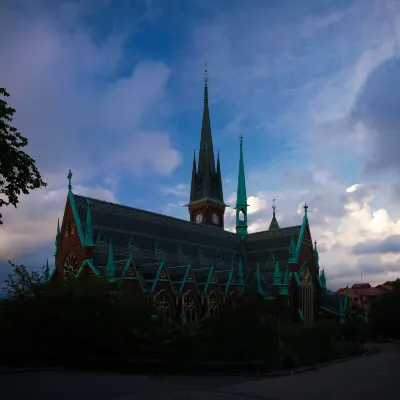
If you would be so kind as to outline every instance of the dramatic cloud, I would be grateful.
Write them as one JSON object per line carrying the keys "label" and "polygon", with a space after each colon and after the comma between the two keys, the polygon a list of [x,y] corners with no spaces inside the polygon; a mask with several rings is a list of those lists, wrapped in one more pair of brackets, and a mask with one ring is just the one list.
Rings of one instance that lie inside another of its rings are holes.
{"label": "dramatic cloud", "polygon": [[[238,146],[237,135],[245,135],[244,150],[249,212],[249,232],[268,229],[272,216],[271,201],[276,198],[278,223],[282,226],[300,225],[306,201],[313,236],[318,242],[321,266],[326,269],[329,286],[336,288],[363,279],[373,284],[397,277],[400,256],[395,237],[400,234],[400,182],[397,156],[400,104],[396,89],[399,83],[400,2],[389,0],[324,1],[317,9],[313,1],[298,2],[286,0],[273,4],[260,0],[251,0],[249,4],[234,0],[228,7],[221,2],[175,2],[167,7],[162,1],[125,2],[117,7],[107,0],[96,3],[87,0],[83,2],[58,3],[47,9],[42,1],[31,1],[29,8],[22,1],[19,8],[0,5],[0,25],[8,40],[0,43],[2,84],[11,92],[10,102],[17,110],[16,125],[30,140],[29,150],[49,184],[49,188],[23,198],[19,210],[7,209],[0,237],[1,257],[21,257],[25,254],[51,255],[57,217],[61,217],[66,194],[65,177],[67,169],[73,169],[75,190],[97,190],[96,197],[144,204],[146,208],[187,219],[187,210],[181,207],[189,198],[192,150],[199,142],[202,95],[202,70],[205,59],[209,65],[210,106],[215,148],[221,146],[225,199],[230,206],[234,206],[237,180]],[[226,210],[226,228],[234,231],[235,209]]]}
{"label": "dramatic cloud", "polygon": [[[0,231],[0,259],[16,258],[46,244],[49,250],[53,241],[57,218],[61,218],[66,198],[65,176],[70,167],[74,172],[74,182],[86,185],[76,187],[77,192],[84,192],[109,200],[115,199],[115,195],[97,184],[98,176],[104,176],[102,184],[114,191],[118,190],[121,175],[167,175],[180,164],[181,158],[165,129],[160,130],[151,122],[156,115],[165,115],[165,110],[160,106],[166,95],[166,85],[171,71],[164,62],[150,59],[131,63],[126,74],[116,74],[121,65],[128,61],[124,53],[124,46],[137,21],[133,18],[131,28],[122,33],[114,29],[107,31],[101,42],[96,38],[88,25],[84,24],[82,18],[87,15],[89,3],[57,3],[52,9],[43,8],[43,2],[32,2],[31,8],[21,7],[17,8],[3,3],[0,7],[0,23],[2,36],[8,39],[0,42],[2,61],[0,65],[1,86],[7,88],[11,95],[8,101],[17,111],[14,124],[29,140],[28,152],[35,159],[44,179],[50,184],[47,189],[35,192],[22,198],[17,210],[12,208],[2,209],[5,224]],[[107,1],[100,6],[107,6]]]}

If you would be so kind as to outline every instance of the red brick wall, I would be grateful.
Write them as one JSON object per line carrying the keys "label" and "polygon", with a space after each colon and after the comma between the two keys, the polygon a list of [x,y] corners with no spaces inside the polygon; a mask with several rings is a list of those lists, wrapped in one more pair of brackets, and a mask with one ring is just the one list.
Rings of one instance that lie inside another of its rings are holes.
{"label": "red brick wall", "polygon": [[[57,254],[55,258],[56,274],[57,277],[61,277],[64,259],[68,253],[74,253],[79,268],[86,258],[92,258],[92,248],[82,247],[80,240],[75,219],[74,218],[69,198],[67,198],[63,219],[61,225],[61,234]],[[66,232],[68,232],[68,236],[66,236]]]}

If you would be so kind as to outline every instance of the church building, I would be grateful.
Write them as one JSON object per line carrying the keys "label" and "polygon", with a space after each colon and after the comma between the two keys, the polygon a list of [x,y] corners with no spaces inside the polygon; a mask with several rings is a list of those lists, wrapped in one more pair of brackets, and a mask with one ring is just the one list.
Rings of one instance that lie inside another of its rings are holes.
{"label": "church building", "polygon": [[327,289],[324,271],[320,267],[317,245],[312,239],[306,203],[302,219],[296,226],[280,227],[276,218],[274,205],[269,230],[248,234],[248,209],[245,177],[243,137],[240,138],[236,209],[236,233],[224,230],[224,216],[227,205],[224,200],[219,153],[215,163],[208,99],[208,80],[206,71],[203,112],[198,162],[193,155],[190,197],[187,205],[189,221],[84,196],[73,192],[70,170],[67,198],[62,223],[58,222],[56,238],[55,267],[52,271],[47,265],[45,269],[45,280],[78,277],[85,268],[97,276],[101,276],[117,286],[153,298],[158,312],[183,321],[190,321],[217,314],[221,305],[230,296],[238,296],[249,291],[256,291],[267,301],[282,304],[288,309],[292,320],[303,321],[306,326],[321,318],[334,318],[343,323],[347,307],[347,294],[334,294]]}

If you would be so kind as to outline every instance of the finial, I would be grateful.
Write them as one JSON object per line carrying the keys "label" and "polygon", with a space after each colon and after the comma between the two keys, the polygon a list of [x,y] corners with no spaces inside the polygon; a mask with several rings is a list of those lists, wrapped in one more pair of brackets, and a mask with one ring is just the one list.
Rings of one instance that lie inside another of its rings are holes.
{"label": "finial", "polygon": [[315,248],[317,244],[317,243],[316,239],[314,242]]}
{"label": "finial", "polygon": [[243,137],[241,134],[239,137],[240,141],[240,145],[242,146],[243,141]]}
{"label": "finial", "polygon": [[307,212],[308,206],[306,202],[304,205],[305,214],[307,215]]}
{"label": "finial", "polygon": [[205,61],[204,66],[205,66],[204,79],[205,85],[209,84],[208,83],[208,74],[207,65],[208,67],[207,61]]}
{"label": "finial", "polygon": [[275,215],[276,206],[275,203],[276,199],[274,197],[272,200],[273,204],[272,206],[273,212],[274,217]]}
{"label": "finial", "polygon": [[69,190],[72,190],[72,186],[71,181],[73,175],[70,169],[69,172],[67,176],[69,182],[68,187]]}

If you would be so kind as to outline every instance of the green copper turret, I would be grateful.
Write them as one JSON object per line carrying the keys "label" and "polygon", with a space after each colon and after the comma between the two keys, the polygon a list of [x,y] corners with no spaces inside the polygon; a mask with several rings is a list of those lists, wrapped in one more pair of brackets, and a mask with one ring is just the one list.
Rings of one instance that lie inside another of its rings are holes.
{"label": "green copper turret", "polygon": [[243,138],[241,135],[240,140],[240,156],[239,163],[238,184],[237,188],[236,213],[236,234],[244,239],[247,235],[247,230],[248,226],[247,221],[247,197],[246,188],[244,167],[243,154]]}

